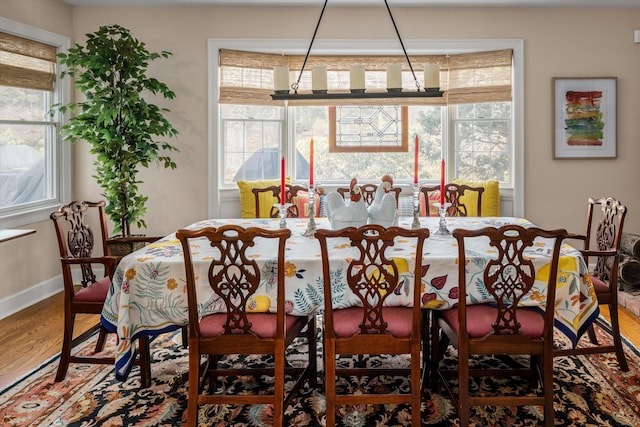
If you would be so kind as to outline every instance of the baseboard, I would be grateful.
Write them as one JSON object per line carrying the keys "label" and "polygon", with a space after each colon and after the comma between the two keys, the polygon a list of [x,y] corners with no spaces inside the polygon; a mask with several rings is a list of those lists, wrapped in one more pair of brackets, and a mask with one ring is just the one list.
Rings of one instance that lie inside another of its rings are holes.
{"label": "baseboard", "polygon": [[63,291],[63,283],[62,276],[59,275],[17,293],[11,295],[0,300],[0,320],[11,315],[51,296]]}

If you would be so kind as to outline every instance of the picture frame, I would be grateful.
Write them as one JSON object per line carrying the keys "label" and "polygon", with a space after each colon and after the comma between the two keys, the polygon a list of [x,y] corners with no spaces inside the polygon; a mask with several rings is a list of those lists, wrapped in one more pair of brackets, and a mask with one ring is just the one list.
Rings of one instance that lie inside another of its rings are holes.
{"label": "picture frame", "polygon": [[553,120],[553,159],[604,159],[617,157],[616,139],[617,121],[617,77],[600,77],[596,78],[552,78]]}

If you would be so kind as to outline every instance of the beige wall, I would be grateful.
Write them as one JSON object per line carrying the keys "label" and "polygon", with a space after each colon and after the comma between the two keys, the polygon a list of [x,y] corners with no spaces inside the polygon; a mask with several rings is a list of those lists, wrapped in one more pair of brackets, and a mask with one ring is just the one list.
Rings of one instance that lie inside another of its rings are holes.
{"label": "beige wall", "polygon": [[[62,289],[60,276],[61,272],[57,245],[53,227],[48,221],[23,227],[36,229],[36,233],[28,236],[6,242],[0,244],[0,275],[3,279],[0,283],[0,318],[18,309],[30,300],[36,301],[48,296],[52,289]],[[3,17],[65,36],[73,37],[73,9],[59,0],[1,0],[0,5],[0,13]]]}
{"label": "beige wall", "polygon": [[[640,233],[640,140],[640,76],[640,45],[633,44],[633,31],[640,21],[640,8],[617,9],[505,8],[474,9],[454,8],[395,8],[394,16],[404,39],[523,39],[525,43],[525,216],[542,227],[564,227],[574,231],[582,231],[588,197],[609,195],[621,198],[630,209],[625,230]],[[130,29],[153,50],[169,50],[175,55],[154,65],[153,74],[177,93],[176,99],[166,104],[172,111],[168,117],[180,133],[177,142],[182,151],[175,158],[179,169],[170,171],[153,167],[144,173],[141,189],[149,195],[148,234],[168,234],[177,228],[208,216],[207,160],[208,150],[207,91],[207,38],[291,38],[309,40],[319,13],[317,8],[236,8],[194,7],[170,8],[73,8],[73,35],[79,40],[102,25],[117,23]],[[610,77],[618,77],[618,158],[607,160],[552,160],[551,78],[556,77]],[[395,34],[384,7],[356,8],[328,7],[318,34],[318,39],[395,39]],[[13,291],[7,292],[7,284],[0,287],[0,300],[13,292],[37,284],[42,278],[6,267],[25,258],[14,249],[22,249],[31,256],[34,246],[49,234],[47,224],[34,236],[0,247],[2,277],[13,278]],[[57,3],[53,1],[5,0],[2,6],[3,16],[67,35],[72,24],[65,13],[64,29],[50,27],[50,14],[27,13],[24,4]],[[92,173],[91,159],[85,146],[75,146],[75,198],[95,199],[100,191],[90,177]],[[39,265],[55,256],[52,251],[38,259]]]}

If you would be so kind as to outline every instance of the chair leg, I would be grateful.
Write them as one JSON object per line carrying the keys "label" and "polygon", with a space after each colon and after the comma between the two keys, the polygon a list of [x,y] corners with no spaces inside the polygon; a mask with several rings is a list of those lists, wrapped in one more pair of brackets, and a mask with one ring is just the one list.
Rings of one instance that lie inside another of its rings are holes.
{"label": "chair leg", "polygon": [[594,345],[599,345],[599,343],[595,334],[595,330],[593,324],[588,327],[587,331],[590,342]]}
{"label": "chair leg", "polygon": [[192,346],[189,347],[189,368],[188,391],[187,414],[187,427],[197,427],[198,421],[198,398],[200,393],[199,388],[201,372],[199,349]]}
{"label": "chair leg", "polygon": [[150,345],[150,341],[148,337],[140,337],[139,340],[139,360],[141,380],[141,388],[147,388],[151,386],[151,366]]}
{"label": "chair leg", "polygon": [[460,427],[469,427],[470,417],[469,394],[469,354],[460,354],[459,351],[458,374],[458,414]]}
{"label": "chair leg", "polygon": [[311,388],[315,388],[317,385],[317,354],[316,337],[317,333],[315,320],[310,323],[308,329],[308,334],[307,338],[309,349],[308,347],[309,360],[308,358],[309,374],[308,383]]}
{"label": "chair leg", "polygon": [[202,382],[203,385],[208,380],[209,387],[209,391],[211,394],[215,394],[217,387],[218,376],[215,372],[218,367],[218,363],[222,356],[214,355],[207,355],[207,361],[205,364],[201,364],[203,371],[203,377],[207,379]]}
{"label": "chair leg", "polygon": [[335,345],[329,340],[325,340],[324,353],[325,367],[324,365],[325,375],[325,386],[326,408],[326,427],[335,426],[336,404],[336,383],[335,354]]}
{"label": "chair leg", "polygon": [[444,352],[447,348],[449,343],[448,339],[444,333],[440,333],[440,328],[437,320],[433,316],[431,319],[431,330],[430,334],[431,344],[430,353],[431,351],[430,360],[429,372],[431,384],[430,382],[430,390],[437,391],[439,383],[438,366]]}
{"label": "chair leg", "polygon": [[431,324],[430,320],[431,318],[431,310],[422,310],[422,323],[421,327],[422,333],[422,362],[423,366],[422,373],[422,382],[421,386],[423,390],[432,384],[431,366],[433,354],[432,354],[430,338]]}
{"label": "chair leg", "polygon": [[538,383],[538,381],[542,381],[543,391],[546,384],[544,381],[546,381],[545,375],[544,368],[542,360],[539,356],[535,355],[529,355],[529,369],[532,371],[540,372],[543,378],[539,378],[539,375],[532,375],[529,381],[529,386],[531,389],[535,389]]}
{"label": "chair leg", "polygon": [[542,391],[544,394],[544,423],[545,427],[553,427],[555,423],[555,418],[553,402],[554,395],[553,378],[553,356],[543,355],[543,378]]}
{"label": "chair leg", "polygon": [[95,346],[95,354],[104,350],[104,346],[106,342],[106,339],[108,331],[103,327],[100,327],[99,331],[99,335]]}
{"label": "chair leg", "polygon": [[612,336],[616,350],[616,357],[621,370],[625,372],[629,370],[628,366],[624,352],[623,345],[620,333],[619,323],[618,308],[618,303],[614,304],[610,304],[609,308],[611,323],[611,328]]}
{"label": "chair leg", "polygon": [[[274,399],[273,426],[283,426],[284,400],[285,397],[284,392],[285,360],[284,351],[284,344],[282,347],[277,349],[278,353],[274,355],[275,362],[274,373]],[[276,345],[276,347],[280,347],[280,345]]]}
{"label": "chair leg", "polygon": [[413,427],[419,427],[422,425],[421,420],[421,403],[422,391],[421,384],[422,380],[421,375],[420,348],[420,343],[418,343],[412,356],[411,365],[411,395],[412,393],[411,403],[412,421],[411,423]]}
{"label": "chair leg", "polygon": [[188,347],[188,326],[183,326],[181,332],[183,349]]}
{"label": "chair leg", "polygon": [[71,313],[67,313],[65,309],[65,315],[63,337],[63,344],[58,368],[55,379],[55,382],[61,382],[66,376],[69,364],[71,350],[72,346],[73,334],[75,315]]}

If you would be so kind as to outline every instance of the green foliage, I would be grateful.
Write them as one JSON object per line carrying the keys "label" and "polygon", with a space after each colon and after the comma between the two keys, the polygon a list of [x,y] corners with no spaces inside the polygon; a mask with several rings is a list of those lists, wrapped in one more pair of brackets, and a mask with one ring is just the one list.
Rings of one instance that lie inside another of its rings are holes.
{"label": "green foliage", "polygon": [[144,219],[148,197],[139,194],[137,175],[140,167],[148,167],[150,163],[156,162],[166,168],[175,169],[176,165],[167,153],[178,150],[175,146],[157,139],[174,137],[179,133],[163,116],[168,110],[147,102],[145,95],[159,95],[166,99],[175,99],[175,94],[166,84],[147,76],[147,69],[150,62],[157,59],[170,57],[171,53],[166,51],[151,52],[125,28],[117,25],[101,26],[95,33],[87,34],[87,43],[83,46],[77,44],[65,53],[59,53],[60,62],[69,68],[60,75],[73,78],[75,87],[83,93],[84,101],[54,106],[62,113],[69,111],[74,115],[61,129],[62,138],[70,142],[85,141],[91,145],[91,153],[95,155],[96,179],[108,202],[106,213],[115,224],[114,233],[129,237],[131,224],[141,227],[146,227]]}

